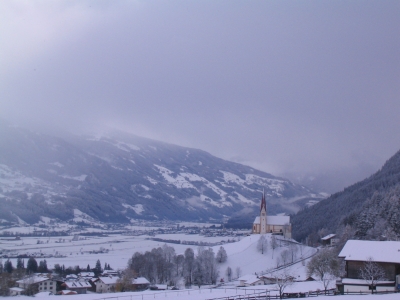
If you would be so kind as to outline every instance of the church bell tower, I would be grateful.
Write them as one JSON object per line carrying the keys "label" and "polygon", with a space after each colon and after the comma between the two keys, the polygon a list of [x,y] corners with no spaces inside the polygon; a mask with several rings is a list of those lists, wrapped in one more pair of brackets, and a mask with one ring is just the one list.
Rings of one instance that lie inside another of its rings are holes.
{"label": "church bell tower", "polygon": [[267,212],[265,196],[265,191],[263,188],[263,193],[262,198],[260,212],[260,234],[264,234],[267,233]]}

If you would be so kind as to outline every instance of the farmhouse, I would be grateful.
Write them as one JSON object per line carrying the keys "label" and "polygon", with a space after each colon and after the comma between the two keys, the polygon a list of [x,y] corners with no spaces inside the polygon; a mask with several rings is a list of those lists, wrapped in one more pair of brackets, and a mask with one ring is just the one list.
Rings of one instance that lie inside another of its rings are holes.
{"label": "farmhouse", "polygon": [[[56,288],[57,284],[56,280],[51,279],[48,274],[38,274],[40,273],[29,276],[15,282],[18,284],[18,288],[20,288],[18,294],[24,293],[24,291],[28,288],[29,288],[33,291],[40,292],[44,292],[46,291],[54,293],[56,292]],[[13,294],[17,293],[17,289],[15,289],[11,291]]]}
{"label": "farmhouse", "polygon": [[[398,285],[400,282],[400,242],[396,241],[373,241],[349,240],[339,254],[339,258],[343,258],[346,264],[345,268],[346,272],[346,277],[338,284],[338,288],[342,293],[347,291],[351,292],[368,291],[372,290],[381,291],[387,291],[396,289],[396,280]],[[375,286],[371,286],[367,281],[361,278],[360,271],[365,265],[370,259],[385,271],[385,280],[378,281]]]}
{"label": "farmhouse", "polygon": [[280,234],[287,238],[291,238],[291,234],[292,230],[290,222],[290,216],[275,216],[267,215],[267,209],[265,197],[265,191],[263,193],[261,201],[260,216],[256,217],[253,223],[252,234],[264,234],[269,233]]}

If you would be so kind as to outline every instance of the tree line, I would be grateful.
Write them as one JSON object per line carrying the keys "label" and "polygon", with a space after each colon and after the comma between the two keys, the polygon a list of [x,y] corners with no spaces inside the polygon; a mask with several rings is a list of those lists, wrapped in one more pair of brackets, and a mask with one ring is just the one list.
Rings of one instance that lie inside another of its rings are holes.
{"label": "tree line", "polygon": [[127,290],[132,278],[139,276],[147,278],[153,284],[166,284],[171,286],[175,286],[183,280],[185,286],[197,285],[199,287],[206,284],[216,284],[219,276],[219,269],[218,264],[227,261],[227,254],[224,248],[221,246],[216,254],[212,248],[208,248],[201,246],[197,248],[197,253],[191,248],[187,248],[184,253],[177,255],[173,247],[164,244],[162,247],[155,248],[144,253],[137,252],[129,259],[127,268],[123,271],[123,275],[119,284],[121,291]]}

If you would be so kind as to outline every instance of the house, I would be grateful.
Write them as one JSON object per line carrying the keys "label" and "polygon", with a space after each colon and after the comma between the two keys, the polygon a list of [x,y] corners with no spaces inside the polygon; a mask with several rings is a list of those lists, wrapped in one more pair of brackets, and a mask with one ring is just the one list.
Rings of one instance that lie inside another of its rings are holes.
{"label": "house", "polygon": [[292,229],[290,221],[290,216],[280,215],[275,216],[267,215],[267,209],[265,195],[265,191],[263,191],[262,200],[261,198],[260,216],[256,217],[253,223],[252,232],[254,234],[265,234],[267,233],[280,234],[287,238],[291,238],[292,234]]}
{"label": "house", "polygon": [[96,292],[99,293],[105,293],[114,292],[117,281],[119,278],[120,277],[111,276],[109,277],[100,277],[95,280],[94,281],[94,282],[96,286]]}
{"label": "house", "polygon": [[[139,277],[137,278],[132,280],[132,286],[134,289],[135,290],[145,290],[150,286],[150,282],[145,278],[143,277]],[[161,284],[160,287],[162,286]]]}
{"label": "house", "polygon": [[266,284],[262,281],[264,280],[255,275],[249,274],[243,276],[238,279],[239,281],[239,285],[240,287],[251,286],[262,285]]}
{"label": "house", "polygon": [[[393,291],[396,287],[396,278],[399,285],[400,281],[400,241],[376,241],[348,240],[338,257],[344,259],[345,263],[346,277],[337,283],[338,288],[342,293],[354,291],[358,292],[362,291],[367,292],[372,290],[381,291]],[[362,278],[361,279],[360,271],[370,259],[385,271],[386,280],[377,282],[375,286],[370,286],[368,282]]]}
{"label": "house", "polygon": [[[32,289],[38,292],[44,292],[46,291],[54,293],[56,292],[57,282],[57,281],[52,279],[49,274],[35,274],[31,276],[28,276],[20,280],[16,281],[18,287],[24,290],[28,288]],[[20,294],[25,292],[24,291],[20,291]],[[17,291],[13,291],[14,294]]]}
{"label": "house", "polygon": [[78,294],[86,294],[87,290],[92,288],[91,284],[86,280],[68,280],[61,284],[61,287],[66,290],[74,291]]}
{"label": "house", "polygon": [[336,234],[330,234],[322,238],[321,239],[322,245],[325,246],[335,246],[339,240],[340,239],[336,238]]}

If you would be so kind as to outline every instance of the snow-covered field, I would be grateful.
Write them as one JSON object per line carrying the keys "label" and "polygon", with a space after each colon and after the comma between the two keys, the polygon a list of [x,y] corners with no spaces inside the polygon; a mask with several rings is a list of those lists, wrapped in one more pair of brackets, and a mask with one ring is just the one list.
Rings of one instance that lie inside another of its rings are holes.
{"label": "snow-covered field", "polygon": [[[55,263],[66,267],[79,265],[83,269],[89,264],[93,268],[99,258],[102,264],[107,263],[114,269],[121,269],[125,268],[129,259],[136,252],[144,252],[161,246],[165,243],[151,240],[149,236],[110,235],[105,237],[83,237],[79,240],[73,242],[73,237],[69,236],[61,237],[25,237],[20,240],[12,240],[0,239],[0,248],[9,251],[15,255],[23,253],[35,253],[36,257],[40,255],[47,256],[51,254],[59,257],[46,257],[48,268],[53,268]],[[248,237],[234,238],[239,242],[223,244],[228,256],[228,260],[220,265],[220,274],[222,278],[228,265],[233,271],[238,267],[242,270],[241,274],[257,274],[276,267],[281,252],[285,250],[284,241],[281,242],[282,246],[274,250],[269,248],[267,252],[262,254],[256,249],[259,236],[253,235]],[[196,234],[160,234],[155,236],[157,238],[186,241],[205,242],[215,243],[235,239],[232,237],[207,237]],[[305,267],[299,263],[291,267],[293,273],[300,279],[305,279]],[[186,249],[190,247],[196,251],[197,245],[168,244],[175,248],[176,254],[183,254]],[[308,257],[317,250],[303,245],[297,254],[297,260],[300,256]],[[218,250],[220,245],[212,247],[215,254]],[[14,266],[16,265],[16,259],[11,259]],[[38,261],[43,259],[37,257]]]}

